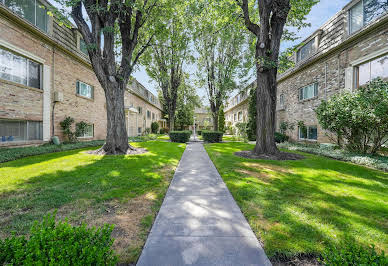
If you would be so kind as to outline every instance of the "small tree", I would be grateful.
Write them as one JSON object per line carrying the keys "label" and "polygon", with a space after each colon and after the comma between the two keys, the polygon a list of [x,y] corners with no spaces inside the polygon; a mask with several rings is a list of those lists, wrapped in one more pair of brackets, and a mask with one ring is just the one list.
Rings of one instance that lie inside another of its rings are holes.
{"label": "small tree", "polygon": [[77,137],[83,136],[86,131],[86,127],[89,125],[87,123],[83,121],[76,123],[75,131],[72,130],[72,125],[74,122],[74,118],[67,116],[64,120],[60,122],[60,125],[63,131],[63,133],[68,142],[77,142]]}
{"label": "small tree", "polygon": [[250,90],[248,114],[247,132],[247,136],[250,141],[255,141],[256,139],[256,128],[257,112],[256,105],[257,101],[256,94],[256,90],[252,88]]}
{"label": "small tree", "polygon": [[346,140],[346,147],[348,150],[365,153],[376,153],[388,140],[388,82],[380,79],[375,79],[365,86],[358,89],[356,93],[346,92],[335,96],[327,101],[323,101],[316,111],[318,120],[322,128],[336,134]]}
{"label": "small tree", "polygon": [[152,133],[157,134],[158,133],[159,125],[157,122],[152,122],[151,125],[151,129]]}
{"label": "small tree", "polygon": [[290,122],[285,121],[281,122],[279,126],[280,132],[281,133],[285,135],[288,135],[288,132],[294,130],[295,126],[295,124],[291,122]]}
{"label": "small tree", "polygon": [[225,116],[224,109],[223,105],[222,105],[219,112],[218,123],[218,131],[225,132]]}
{"label": "small tree", "polygon": [[241,137],[245,143],[246,142],[248,141],[247,130],[247,123],[242,123],[240,122],[235,125],[237,129],[237,133],[238,137]]}

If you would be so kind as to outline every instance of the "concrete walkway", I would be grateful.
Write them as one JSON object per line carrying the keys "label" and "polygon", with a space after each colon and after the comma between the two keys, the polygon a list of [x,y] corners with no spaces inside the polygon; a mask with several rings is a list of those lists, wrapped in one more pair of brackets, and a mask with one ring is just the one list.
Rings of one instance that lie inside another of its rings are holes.
{"label": "concrete walkway", "polygon": [[191,143],[187,146],[148,238],[137,265],[141,266],[145,265],[149,266],[202,265],[271,265],[258,241],[215,167],[206,153],[202,143]]}

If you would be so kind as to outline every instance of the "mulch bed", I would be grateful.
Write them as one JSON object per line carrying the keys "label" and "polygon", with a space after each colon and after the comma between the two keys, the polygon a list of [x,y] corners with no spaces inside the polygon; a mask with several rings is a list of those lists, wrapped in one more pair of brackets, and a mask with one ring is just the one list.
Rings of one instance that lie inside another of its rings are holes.
{"label": "mulch bed", "polygon": [[238,152],[233,153],[237,156],[249,159],[256,159],[275,160],[301,160],[306,158],[302,155],[293,153],[279,152],[278,154],[274,155],[264,155],[266,154],[259,155],[255,154],[251,151],[242,151]]}
{"label": "mulch bed", "polygon": [[[136,155],[146,153],[148,152],[148,150],[144,148],[137,148],[134,150],[128,149],[126,155]],[[86,151],[86,153],[94,155],[113,155],[111,154],[106,154],[106,152],[101,148],[102,149]],[[124,155],[122,154],[116,154],[119,155]]]}

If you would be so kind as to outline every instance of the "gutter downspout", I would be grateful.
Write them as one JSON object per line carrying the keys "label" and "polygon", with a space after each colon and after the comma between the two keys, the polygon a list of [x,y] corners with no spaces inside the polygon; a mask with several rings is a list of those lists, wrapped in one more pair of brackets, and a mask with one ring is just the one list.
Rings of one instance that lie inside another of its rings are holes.
{"label": "gutter downspout", "polygon": [[[55,90],[54,74],[55,70],[55,46],[53,46],[52,59],[52,74],[51,72],[52,78],[51,76],[52,82],[52,95],[54,94]],[[53,98],[52,103],[53,103],[52,110],[52,116],[51,121],[52,119],[51,126],[52,127],[51,130],[52,131],[51,134],[52,136],[50,137],[54,137],[55,130],[55,126],[54,121],[55,123],[55,118],[54,113],[56,101]]]}

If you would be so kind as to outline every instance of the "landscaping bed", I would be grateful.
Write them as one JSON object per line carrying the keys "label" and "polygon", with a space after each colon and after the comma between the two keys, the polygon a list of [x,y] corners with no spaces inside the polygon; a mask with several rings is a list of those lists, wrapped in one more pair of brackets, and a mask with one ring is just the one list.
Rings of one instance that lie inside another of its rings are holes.
{"label": "landscaping bed", "polygon": [[79,225],[84,222],[89,226],[101,226],[106,223],[115,225],[112,235],[115,239],[113,246],[119,256],[119,262],[128,264],[136,262],[141,251],[156,214],[159,209],[171,179],[185,148],[185,144],[156,141],[133,143],[134,147],[145,148],[150,152],[139,155],[100,156],[87,154],[86,151],[97,148],[93,147],[28,157],[0,164],[0,238],[4,239],[14,232],[18,235],[26,235],[34,221],[41,221],[44,216],[57,210],[57,219],[68,218],[70,224]]}
{"label": "landscaping bed", "polygon": [[[257,160],[238,157],[233,153],[244,150],[252,150],[254,145],[235,142],[210,144],[205,145],[206,150],[259,240],[262,242],[267,255],[273,263],[300,261],[300,263],[316,262],[326,254],[335,256],[330,247],[334,245],[339,253],[352,244],[363,246],[374,245],[377,252],[388,251],[388,207],[387,203],[388,193],[388,173],[320,156],[300,152],[306,159],[290,161]],[[345,255],[359,249],[355,248],[344,253]],[[360,257],[357,250],[352,256]]]}

